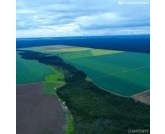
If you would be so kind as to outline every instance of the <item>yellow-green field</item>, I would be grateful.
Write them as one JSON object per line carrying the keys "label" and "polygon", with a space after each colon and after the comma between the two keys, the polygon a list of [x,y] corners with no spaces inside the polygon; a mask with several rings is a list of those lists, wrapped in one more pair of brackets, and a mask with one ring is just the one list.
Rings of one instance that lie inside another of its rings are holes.
{"label": "yellow-green field", "polygon": [[44,89],[44,94],[47,95],[56,95],[56,90],[61,87],[65,84],[64,78],[64,74],[52,68],[53,73],[49,75],[46,76],[43,83]]}

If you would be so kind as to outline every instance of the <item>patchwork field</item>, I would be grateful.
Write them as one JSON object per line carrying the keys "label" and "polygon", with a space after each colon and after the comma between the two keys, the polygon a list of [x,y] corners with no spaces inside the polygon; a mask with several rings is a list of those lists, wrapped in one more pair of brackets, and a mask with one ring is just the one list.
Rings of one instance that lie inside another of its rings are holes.
{"label": "patchwork field", "polygon": [[[45,78],[45,82],[50,82],[57,81],[62,82],[64,77],[65,83],[66,84],[57,90],[56,89],[57,85],[50,90],[46,91],[45,89],[45,93],[54,95],[54,91],[56,90],[56,95],[60,98],[60,102],[61,102],[65,105],[63,109],[69,109],[69,116],[67,111],[63,110],[68,117],[65,118],[68,124],[64,125],[65,130],[65,134],[96,134],[107,134],[111,133],[116,134],[120,133],[124,134],[128,133],[128,128],[135,129],[146,129],[149,134],[150,122],[150,107],[142,103],[138,102],[133,99],[129,97],[123,97],[115,95],[111,93],[106,92],[102,90],[91,82],[86,80],[90,80],[83,72],[77,69],[69,64],[65,63],[62,59],[57,56],[53,55],[46,55],[41,53],[30,51],[22,51],[21,56],[25,59],[30,59],[30,60],[34,59],[44,64],[48,64],[54,68],[59,71],[59,77],[55,79],[54,75],[49,75]],[[36,101],[43,104],[43,101]],[[60,72],[63,74],[61,76]],[[28,106],[27,104],[23,106]],[[46,111],[49,113],[49,110]]]}
{"label": "patchwork field", "polygon": [[17,133],[20,134],[33,134],[31,133],[38,134],[53,134],[51,133],[61,134],[63,130],[63,127],[65,123],[65,119],[62,107],[57,97],[53,97],[56,96],[56,89],[64,85],[65,84],[64,79],[64,74],[59,71],[54,68],[56,67],[49,66],[45,64],[41,63],[36,60],[26,60],[22,58],[21,57],[17,51],[16,60],[16,85],[17,83],[16,91],[17,101],[16,99],[17,105]]}
{"label": "patchwork field", "polygon": [[97,49],[89,48],[64,46],[60,45],[56,45],[54,46],[38,47],[30,49],[36,51],[40,51],[45,53],[58,55],[60,57],[66,62],[85,72],[88,76],[90,80],[91,80],[97,85],[104,89],[114,93],[117,94],[124,96],[131,96],[133,95],[144,91],[150,89],[150,56],[149,54],[141,53],[129,52],[119,51],[109,50]]}

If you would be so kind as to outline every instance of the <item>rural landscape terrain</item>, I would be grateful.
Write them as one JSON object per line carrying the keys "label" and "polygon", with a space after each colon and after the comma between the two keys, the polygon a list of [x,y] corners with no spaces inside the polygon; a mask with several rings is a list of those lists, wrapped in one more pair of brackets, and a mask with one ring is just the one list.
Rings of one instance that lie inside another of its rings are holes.
{"label": "rural landscape terrain", "polygon": [[150,133],[150,58],[150,54],[145,50],[147,50],[144,46],[144,52],[140,49],[135,51],[131,51],[129,47],[125,49],[109,49],[87,46],[69,45],[65,44],[45,45],[34,45],[27,47],[25,43],[25,47],[17,47],[16,60],[16,68],[17,112],[17,134],[128,134],[128,130],[145,130],[145,132]]}
{"label": "rural landscape terrain", "polygon": [[[63,59],[66,63],[68,63],[72,65],[78,69],[83,71],[86,73],[90,80],[94,82],[94,83],[102,88],[114,93],[125,96],[131,96],[138,93],[142,92],[146,90],[149,90],[150,86],[150,59],[149,61],[150,56],[149,54],[143,53],[130,52],[122,51],[111,50],[99,49],[80,47],[69,46],[61,45],[55,45],[53,46],[34,47],[26,50],[31,50],[40,52],[52,55],[56,55]],[[121,89],[122,86],[122,91]]]}
{"label": "rural landscape terrain", "polygon": [[19,134],[150,134],[150,1],[135,1],[119,0],[121,1],[107,0],[99,1],[93,0],[16,0],[16,94],[16,133]]}

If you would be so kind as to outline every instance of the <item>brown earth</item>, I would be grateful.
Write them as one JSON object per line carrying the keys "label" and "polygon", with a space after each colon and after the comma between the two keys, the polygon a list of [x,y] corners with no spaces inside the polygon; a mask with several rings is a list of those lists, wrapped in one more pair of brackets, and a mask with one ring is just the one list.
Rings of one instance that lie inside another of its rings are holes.
{"label": "brown earth", "polygon": [[65,48],[75,48],[75,46],[71,46],[63,45],[51,45],[49,46],[44,46],[40,47],[41,49],[46,50],[60,49]]}
{"label": "brown earth", "polygon": [[59,100],[52,96],[47,96],[43,95],[43,88],[42,83],[33,83],[35,84],[18,85],[16,88],[16,128],[17,134],[61,134],[62,132],[63,126],[65,121],[64,120],[64,114],[61,106]]}
{"label": "brown earth", "polygon": [[146,104],[150,105],[150,90],[146,90],[148,91],[145,91],[141,93],[133,95],[132,98],[136,100],[137,101],[139,101]]}

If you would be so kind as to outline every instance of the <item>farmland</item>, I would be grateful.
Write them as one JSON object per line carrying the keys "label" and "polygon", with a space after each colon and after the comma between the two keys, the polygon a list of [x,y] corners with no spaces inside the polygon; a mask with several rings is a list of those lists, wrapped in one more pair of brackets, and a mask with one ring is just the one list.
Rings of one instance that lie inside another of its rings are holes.
{"label": "farmland", "polygon": [[[30,51],[23,51],[21,54],[24,59],[38,60],[40,62],[48,65],[55,66],[57,70],[60,70],[63,75],[58,75],[62,78],[59,81],[63,79],[64,75],[65,84],[56,91],[57,94],[65,103],[72,115],[74,120],[74,129],[73,134],[108,134],[112,133],[117,134],[124,134],[128,133],[128,129],[145,129],[149,132],[150,118],[149,114],[150,110],[149,106],[135,101],[131,98],[117,96],[111,93],[106,92],[102,90],[97,86],[91,82],[86,80],[87,78],[85,73],[70,65],[65,62],[57,56],[53,55],[48,55]],[[45,79],[50,83],[55,77],[50,75],[51,76]]]}
{"label": "farmland", "polygon": [[52,74],[46,75],[44,80],[43,82],[44,90],[44,94],[47,95],[56,95],[56,89],[63,86],[65,84],[63,72],[62,74],[60,71],[56,70],[53,68],[51,68],[53,72]]}
{"label": "farmland", "polygon": [[[25,133],[29,132],[31,133],[35,132],[36,134],[39,133],[63,133],[61,132],[65,130],[63,128],[66,122],[64,124],[64,116],[68,122],[66,127],[65,134],[69,134],[74,131],[72,130],[74,129],[73,122],[73,118],[69,110],[65,111],[64,110],[62,111],[61,105],[59,100],[60,100],[56,93],[58,89],[65,85],[64,74],[59,69],[54,66],[46,65],[33,59],[25,59],[21,57],[20,52],[21,51],[17,51],[16,59],[17,65],[17,73],[16,77],[17,79],[17,94],[18,92],[17,99],[18,97],[17,104],[17,110],[18,108],[17,117],[18,126],[17,129],[17,133]],[[34,101],[36,101],[42,103],[43,101],[43,105],[38,104],[31,113],[31,116],[29,112],[30,111],[23,113],[23,109],[28,109],[29,105],[33,105]],[[27,118],[28,116],[31,121],[35,120],[36,124],[32,126],[27,124],[30,123],[25,120],[26,116]],[[50,108],[52,112],[54,110],[55,117],[51,118],[52,114],[48,113],[46,108]],[[43,106],[46,109],[42,109],[43,114],[36,115]],[[44,120],[45,117],[51,117],[46,120]],[[21,124],[20,126],[19,122],[23,122],[22,126]],[[38,128],[39,124],[40,126],[42,125],[42,128]],[[23,91],[20,95],[21,88]],[[35,96],[32,98],[29,95]],[[45,121],[40,122],[40,119]],[[55,124],[54,128],[51,126]],[[30,90],[28,90],[28,87],[30,87]],[[25,98],[21,97],[25,95]],[[52,104],[46,104],[50,102]],[[37,116],[36,117],[37,118],[33,117],[33,116]],[[43,130],[46,128],[48,130]],[[44,114],[44,112],[47,112],[47,113]],[[64,112],[65,112],[66,115],[64,115]],[[51,97],[51,101],[49,101],[50,99]],[[54,122],[54,118],[56,119]],[[43,126],[44,123],[45,126]],[[33,92],[31,91],[34,90]],[[56,130],[51,130],[54,129]]]}
{"label": "farmland", "polygon": [[43,86],[42,82],[38,82],[38,83],[19,85],[17,85],[16,100],[16,126],[17,134],[53,134],[53,133],[57,134],[61,134],[65,121],[64,119],[63,110],[57,98],[56,98],[52,96],[45,96],[43,93]]}
{"label": "farmland", "polygon": [[25,84],[30,83],[39,82],[43,80],[44,80],[45,75],[50,74],[54,73],[53,72],[49,67],[44,64],[37,62],[39,61],[30,60],[26,60],[21,58],[17,52],[16,59],[16,84]]}
{"label": "farmland", "polygon": [[17,133],[20,134],[33,133],[37,134],[46,133],[53,133],[60,134],[62,133],[65,122],[63,110],[59,101],[57,97],[55,97],[56,95],[56,89],[64,85],[65,84],[64,79],[64,75],[58,70],[51,66],[43,64],[44,63],[39,62],[36,60],[29,60],[23,59],[20,55],[18,50],[16,57],[16,65],[17,72],[16,76],[17,82],[16,80],[17,88],[16,86],[17,102],[17,122],[16,120],[17,126]]}
{"label": "farmland", "polygon": [[44,53],[55,55],[59,56],[60,57],[66,62],[85,72],[90,79],[91,80],[97,85],[106,90],[110,92],[124,96],[131,96],[133,95],[144,91],[150,89],[150,55],[145,53],[128,52],[122,51],[108,50],[98,49],[79,47],[57,45],[53,46],[38,47],[31,49],[34,51],[40,51]]}

